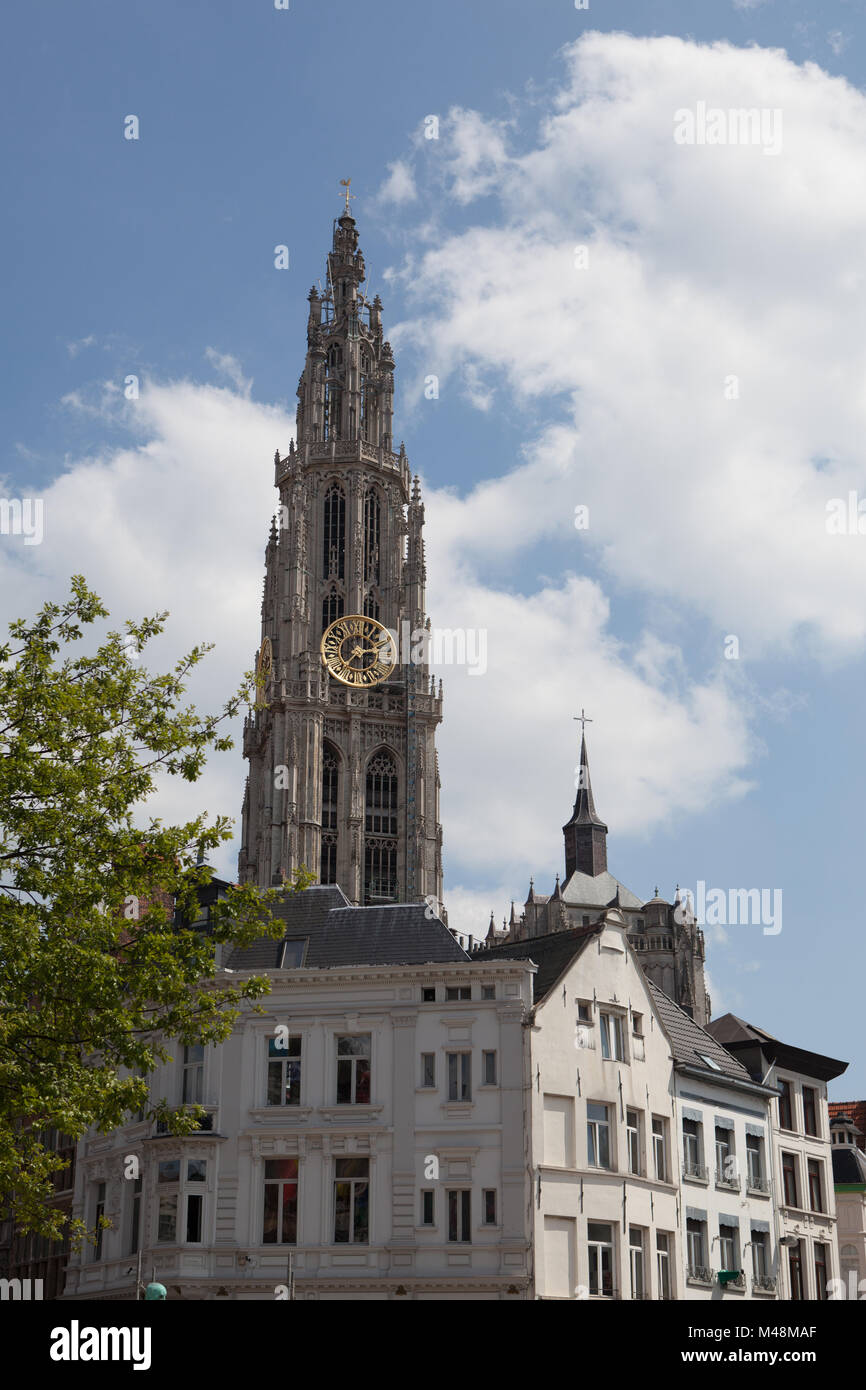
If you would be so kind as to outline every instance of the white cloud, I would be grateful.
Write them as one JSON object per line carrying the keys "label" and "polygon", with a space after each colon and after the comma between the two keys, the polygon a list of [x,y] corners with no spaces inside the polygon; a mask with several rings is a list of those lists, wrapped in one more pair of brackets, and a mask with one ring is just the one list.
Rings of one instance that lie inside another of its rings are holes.
{"label": "white cloud", "polygon": [[232,383],[242,396],[249,398],[253,380],[244,376],[240,363],[233,355],[220,353],[211,347],[206,347],[205,356],[214,367],[218,374]]}
{"label": "white cloud", "polygon": [[850,41],[850,36],[837,29],[828,32],[827,37],[827,42],[832,51],[835,56],[840,56]]}
{"label": "white cloud", "polygon": [[407,161],[403,160],[398,160],[388,165],[389,175],[380,188],[376,196],[377,201],[400,205],[417,200],[417,194],[413,172]]}
{"label": "white cloud", "polygon": [[[503,208],[492,224],[441,237],[413,266],[405,284],[424,311],[390,335],[397,345],[415,344],[440,373],[442,395],[470,376],[478,403],[541,404],[552,422],[529,438],[514,470],[481,485],[455,510],[454,524],[468,543],[515,564],[528,546],[568,536],[576,503],[590,504],[591,524],[580,540],[627,591],[656,595],[747,641],[752,656],[785,647],[837,656],[859,651],[866,637],[866,537],[827,535],[827,502],[866,485],[862,442],[866,420],[866,358],[861,309],[866,273],[862,234],[866,189],[860,176],[866,129],[866,98],[812,63],[799,67],[780,51],[592,33],[567,50],[568,73],[531,150],[514,157],[497,144],[496,164]],[[677,146],[672,139],[674,111],[701,102],[731,108],[770,106],[783,112],[782,155],[767,158],[757,146]],[[487,130],[489,123],[462,113],[459,130]],[[588,267],[575,267],[575,245],[588,246]],[[465,134],[459,135],[455,162],[464,161]],[[463,202],[467,191],[459,179],[453,197]]]}
{"label": "white cloud", "polygon": [[70,357],[74,358],[82,351],[96,344],[96,337],[92,334],[75,341],[67,343],[67,350]]}

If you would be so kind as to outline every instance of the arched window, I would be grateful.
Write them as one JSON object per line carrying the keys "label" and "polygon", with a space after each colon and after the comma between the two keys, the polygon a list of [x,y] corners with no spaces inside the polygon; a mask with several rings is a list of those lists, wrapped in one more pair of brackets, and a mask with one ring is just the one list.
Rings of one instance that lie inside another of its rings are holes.
{"label": "arched window", "polygon": [[378,584],[380,580],[380,562],[381,504],[378,493],[370,487],[364,496],[364,580],[369,584]]}
{"label": "arched window", "polygon": [[323,555],[323,574],[326,579],[345,579],[345,496],[341,487],[333,482],[327,489],[324,500]]}
{"label": "arched window", "polygon": [[396,763],[388,751],[382,750],[373,757],[368,765],[366,779],[365,818],[364,899],[367,904],[375,899],[397,900],[397,839],[398,783]]}
{"label": "arched window", "polygon": [[322,633],[326,630],[329,625],[344,614],[344,598],[337,585],[332,583],[325,593],[322,604]]}
{"label": "arched window", "polygon": [[342,365],[342,348],[334,344],[328,351],[325,369],[323,423],[323,441],[340,438],[341,433],[342,392],[339,371]]}
{"label": "arched window", "polygon": [[360,435],[363,441],[369,441],[371,437],[372,402],[370,376],[371,364],[369,356],[363,349],[360,354],[360,379],[359,383],[360,405]]}
{"label": "arched window", "polygon": [[379,622],[380,616],[380,605],[378,595],[376,589],[371,589],[366,592],[364,603],[364,615],[373,619]]}
{"label": "arched window", "polygon": [[333,884],[337,882],[338,801],[339,771],[339,760],[335,750],[330,744],[324,744],[322,774],[322,790],[320,878],[320,884]]}

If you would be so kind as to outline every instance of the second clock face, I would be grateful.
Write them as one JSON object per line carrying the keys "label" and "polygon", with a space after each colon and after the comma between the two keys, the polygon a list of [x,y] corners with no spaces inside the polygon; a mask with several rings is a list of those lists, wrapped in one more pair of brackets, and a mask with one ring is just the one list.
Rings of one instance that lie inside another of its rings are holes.
{"label": "second clock face", "polygon": [[321,644],[322,658],[331,676],[345,685],[366,687],[375,685],[390,677],[395,665],[392,639],[387,629],[374,619],[360,615],[347,615],[332,622],[324,632]]}

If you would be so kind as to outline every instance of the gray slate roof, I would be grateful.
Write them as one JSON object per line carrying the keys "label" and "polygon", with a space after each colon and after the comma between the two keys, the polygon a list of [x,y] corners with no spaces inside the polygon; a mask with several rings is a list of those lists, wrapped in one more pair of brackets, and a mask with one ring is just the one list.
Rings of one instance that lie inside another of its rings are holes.
{"label": "gray slate roof", "polygon": [[516,942],[491,947],[473,954],[472,960],[501,959],[532,960],[538,968],[533,980],[533,1001],[536,1006],[548,995],[564,972],[581,953],[591,938],[599,933],[602,924],[597,923],[591,925],[529,938]]}
{"label": "gray slate roof", "polygon": [[226,965],[231,969],[261,971],[279,968],[285,942],[308,941],[301,963],[304,968],[332,968],[350,965],[400,965],[472,960],[438,918],[427,918],[425,903],[362,907],[352,907],[339,887],[318,885],[297,893],[289,893],[270,910],[286,925],[282,940],[264,937],[248,948],[234,950]]}
{"label": "gray slate roof", "polygon": [[561,892],[563,901],[571,906],[606,907],[612,903],[619,889],[620,907],[630,909],[639,909],[643,907],[642,901],[623,885],[608,871],[592,876],[575,870],[563,886]]}
{"label": "gray slate roof", "polygon": [[[670,1040],[672,1052],[676,1063],[702,1069],[709,1076],[724,1076],[737,1081],[752,1081],[748,1070],[737,1060],[709,1033],[701,1027],[651,981],[647,979],[647,984],[663,1026]],[[718,1073],[704,1061],[700,1054],[712,1059],[719,1068]]]}

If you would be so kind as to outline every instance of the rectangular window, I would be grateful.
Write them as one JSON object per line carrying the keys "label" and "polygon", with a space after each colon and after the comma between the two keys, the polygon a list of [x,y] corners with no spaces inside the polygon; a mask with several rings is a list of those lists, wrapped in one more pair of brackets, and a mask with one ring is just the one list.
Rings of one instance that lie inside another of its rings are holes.
{"label": "rectangular window", "polygon": [[748,1185],[753,1188],[762,1189],[764,1184],[763,1141],[759,1136],[746,1134],[746,1147],[748,1174]]}
{"label": "rectangular window", "polygon": [[720,1223],[719,1230],[719,1254],[722,1270],[734,1270],[739,1268],[738,1251],[738,1230],[734,1226]]}
{"label": "rectangular window", "polygon": [[684,1171],[686,1175],[697,1176],[705,1176],[701,1161],[701,1131],[702,1127],[699,1121],[683,1119],[683,1128]]}
{"label": "rectangular window", "polygon": [[806,1294],[804,1286],[802,1260],[802,1241],[798,1240],[795,1246],[788,1249],[789,1263],[789,1272],[792,1302],[805,1300]]}
{"label": "rectangular window", "polygon": [[130,1217],[128,1247],[127,1254],[134,1254],[138,1252],[140,1241],[140,1231],[142,1196],[142,1176],[133,1180],[130,1204]]}
{"label": "rectangular window", "polygon": [[369,1104],[371,1083],[371,1034],[337,1037],[337,1104]]}
{"label": "rectangular window", "polygon": [[267,1087],[267,1105],[300,1105],[301,1059],[302,1040],[300,1035],[290,1036],[279,1035],[268,1040]]}
{"label": "rectangular window", "polygon": [[160,1161],[158,1167],[158,1183],[171,1183],[179,1181],[180,1173],[180,1159]]}
{"label": "rectangular window", "polygon": [[729,1128],[717,1125],[715,1131],[716,1181],[728,1185],[738,1185],[738,1180],[736,1166],[736,1160],[733,1150],[733,1131]]}
{"label": "rectangular window", "polygon": [[446,987],[446,1001],[471,1000],[471,986],[457,986],[455,987]]}
{"label": "rectangular window", "polygon": [[207,1161],[203,1159],[187,1159],[187,1166],[186,1181],[191,1183],[206,1182],[207,1178]]}
{"label": "rectangular window", "polygon": [[794,1131],[793,1112],[793,1100],[791,1084],[787,1081],[779,1081],[780,1093],[778,1100],[779,1114],[779,1124],[781,1129]]}
{"label": "rectangular window", "polygon": [[484,1080],[483,1084],[488,1085],[497,1085],[497,1065],[496,1067],[497,1056],[495,1051],[482,1051],[482,1072]]}
{"label": "rectangular window", "polygon": [[609,1108],[607,1105],[587,1102],[587,1149],[589,1165],[609,1169],[611,1165]]}
{"label": "rectangular window", "polygon": [[580,1022],[592,1024],[592,1001],[578,1000],[578,1018]]}
{"label": "rectangular window", "polygon": [[421,1224],[425,1226],[433,1226],[435,1223],[434,1211],[435,1213],[434,1195],[435,1197],[434,1189],[422,1190],[421,1196],[422,1200]]}
{"label": "rectangular window", "polygon": [[95,1192],[94,1213],[94,1224],[96,1228],[96,1240],[92,1258],[94,1262],[101,1261],[103,1245],[103,1228],[98,1224],[104,1215],[106,1196],[106,1184],[102,1182],[97,1185]]}
{"label": "rectangular window", "polygon": [[295,1244],[297,1237],[298,1160],[293,1158],[265,1159],[262,1244]]}
{"label": "rectangular window", "polygon": [[819,1160],[809,1159],[807,1163],[810,1206],[812,1211],[821,1212],[825,1211],[823,1194],[822,1166]]}
{"label": "rectangular window", "polygon": [[369,1240],[369,1160],[364,1158],[336,1158],[336,1173],[334,1185],[335,1209],[334,1243],[367,1244]]}
{"label": "rectangular window", "polygon": [[483,1221],[485,1225],[497,1225],[497,1197],[496,1190],[492,1189],[486,1189],[482,1191],[483,1211]]}
{"label": "rectangular window", "polygon": [[667,1149],[666,1122],[663,1117],[654,1116],[652,1120],[652,1129],[653,1151],[655,1176],[658,1181],[667,1181]]}
{"label": "rectangular window", "polygon": [[752,1269],[754,1281],[760,1284],[767,1280],[769,1272],[768,1247],[768,1236],[766,1232],[758,1232],[752,1229],[751,1237],[752,1245]]}
{"label": "rectangular window", "polygon": [[624,1057],[622,1020],[619,1015],[604,1013],[600,1013],[601,1050],[603,1058],[622,1061]]}
{"label": "rectangular window", "polygon": [[629,1171],[634,1174],[641,1174],[640,1127],[639,1115],[637,1110],[628,1109],[626,1113],[627,1129],[627,1146]]}
{"label": "rectangular window", "polygon": [[481,989],[481,996],[482,1000],[491,1000],[495,999],[495,986],[491,985],[483,985]]}
{"label": "rectangular window", "polygon": [[643,1037],[643,1016],[641,1013],[633,1012],[632,1017],[632,1031],[635,1037]]}
{"label": "rectangular window", "polygon": [[816,1286],[816,1299],[820,1301],[828,1300],[827,1277],[827,1247],[822,1243],[816,1242],[814,1248],[814,1255]]}
{"label": "rectangular window", "polygon": [[448,1060],[448,1101],[471,1101],[471,1052],[453,1052],[447,1054]]}
{"label": "rectangular window", "polygon": [[670,1252],[670,1238],[667,1233],[657,1232],[656,1239],[658,1287],[658,1295],[660,1299],[667,1300],[672,1299]]}
{"label": "rectangular window", "polygon": [[184,1046],[182,1096],[182,1103],[187,1104],[201,1104],[203,1095],[204,1055],[204,1049],[203,1045]]}
{"label": "rectangular window", "polygon": [[644,1255],[643,1232],[641,1228],[629,1227],[629,1252],[630,1262],[631,1296],[633,1300],[642,1300],[644,1296]]}
{"label": "rectangular window", "polygon": [[435,987],[422,987],[422,1002],[435,1002],[436,996],[436,992]]}
{"label": "rectangular window", "polygon": [[612,1297],[614,1292],[613,1277],[613,1238],[611,1225],[604,1223],[588,1222],[588,1238],[589,1290],[591,1295]]}
{"label": "rectangular window", "polygon": [[421,1054],[422,1072],[421,1086],[425,1088],[435,1088],[435,1054],[429,1053]]}
{"label": "rectangular window", "polygon": [[178,1194],[161,1194],[159,1200],[157,1243],[175,1243],[177,1238],[177,1222]]}
{"label": "rectangular window", "polygon": [[706,1272],[706,1262],[705,1258],[706,1244],[705,1236],[706,1228],[706,1223],[700,1219],[691,1218],[687,1220],[687,1258],[690,1276],[695,1277]]}
{"label": "rectangular window", "polygon": [[806,1134],[817,1137],[820,1133],[818,1123],[818,1095],[815,1088],[804,1086],[802,1090],[803,1098],[804,1122],[804,1129]]}
{"label": "rectangular window", "polygon": [[471,1207],[471,1191],[467,1189],[448,1190],[447,1194],[448,1208],[448,1242],[471,1243],[471,1235],[470,1219]]}
{"label": "rectangular window", "polygon": [[796,1156],[792,1154],[782,1152],[782,1167],[784,1198],[785,1204],[794,1207],[799,1207]]}
{"label": "rectangular window", "polygon": [[186,1239],[187,1243],[200,1243],[202,1239],[203,1195],[198,1193],[187,1194]]}

